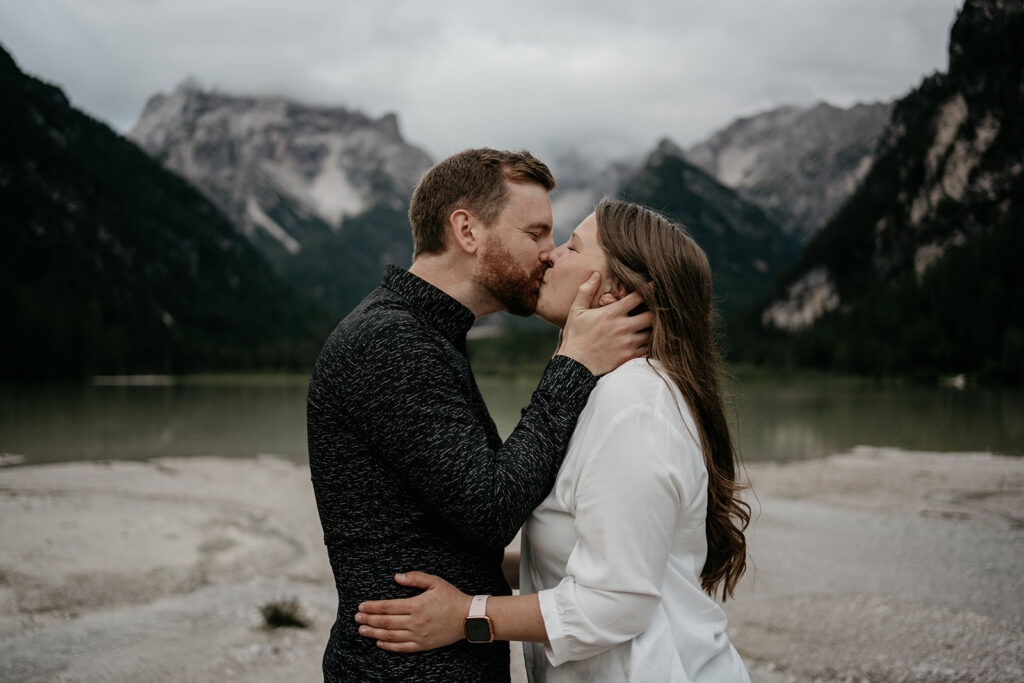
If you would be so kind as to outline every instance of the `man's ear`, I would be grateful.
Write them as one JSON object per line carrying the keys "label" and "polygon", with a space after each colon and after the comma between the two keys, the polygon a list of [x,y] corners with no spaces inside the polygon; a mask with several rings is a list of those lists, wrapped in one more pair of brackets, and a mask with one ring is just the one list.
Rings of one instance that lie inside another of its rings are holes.
{"label": "man's ear", "polygon": [[455,246],[467,254],[475,254],[479,245],[480,235],[479,222],[466,209],[457,209],[449,216],[447,230]]}

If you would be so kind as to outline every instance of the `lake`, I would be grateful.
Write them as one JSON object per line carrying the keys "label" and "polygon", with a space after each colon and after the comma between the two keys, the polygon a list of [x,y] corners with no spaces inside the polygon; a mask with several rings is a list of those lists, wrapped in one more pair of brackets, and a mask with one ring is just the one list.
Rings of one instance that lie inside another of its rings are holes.
{"label": "lake", "polygon": [[[210,455],[236,457],[275,454],[306,463],[305,416],[306,377],[301,375],[259,374],[132,378],[100,378],[92,384],[0,385],[0,464],[41,463],[88,459],[146,459],[151,457]],[[936,451],[983,451],[1024,456],[1024,393],[972,388],[934,387],[815,373],[781,374],[752,369],[735,371],[733,405],[730,412],[744,461],[781,461],[821,457],[862,445]],[[512,430],[536,383],[535,377],[507,378],[480,377],[479,384],[503,437]]]}

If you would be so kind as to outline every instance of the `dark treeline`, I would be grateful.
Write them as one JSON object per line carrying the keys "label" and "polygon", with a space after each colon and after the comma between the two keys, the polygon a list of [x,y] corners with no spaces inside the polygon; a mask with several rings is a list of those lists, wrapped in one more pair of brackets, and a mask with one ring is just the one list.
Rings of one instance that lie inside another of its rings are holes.
{"label": "dark treeline", "polygon": [[[730,322],[729,335],[734,357],[761,363],[800,365],[867,374],[902,374],[925,377],[964,373],[988,384],[1024,385],[1024,189],[1024,36],[1024,5],[993,0],[968,0],[950,33],[950,73],[933,75],[896,105],[890,129],[871,172],[856,193],[820,233],[807,244],[799,264],[776,284],[776,297],[784,296],[787,286],[815,267],[827,268],[843,304],[800,333],[791,335],[763,329],[757,309]],[[938,244],[943,256],[921,272],[915,265],[919,248]],[[943,147],[936,143],[951,118],[960,122],[954,139]],[[929,208],[914,218],[914,201],[928,196]],[[960,194],[952,188],[964,174],[965,187]]]}
{"label": "dark treeline", "polygon": [[248,243],[220,213],[193,188],[105,126],[72,108],[60,90],[21,73],[8,53],[0,51],[0,212],[4,246],[0,253],[0,315],[6,328],[0,338],[0,376],[8,378],[73,377],[99,373],[180,372],[210,369],[308,368],[335,318],[325,307],[283,285]]}
{"label": "dark treeline", "polygon": [[811,328],[792,334],[763,327],[759,308],[726,320],[725,343],[727,357],[735,361],[786,368],[801,366],[841,372],[874,375],[901,375],[928,381],[943,375],[966,374],[988,385],[1024,386],[1024,279],[1021,275],[1020,256],[1024,251],[1024,237],[1020,230],[1005,228],[971,244],[952,248],[945,258],[917,279],[911,276],[865,293],[851,310],[828,313]]}

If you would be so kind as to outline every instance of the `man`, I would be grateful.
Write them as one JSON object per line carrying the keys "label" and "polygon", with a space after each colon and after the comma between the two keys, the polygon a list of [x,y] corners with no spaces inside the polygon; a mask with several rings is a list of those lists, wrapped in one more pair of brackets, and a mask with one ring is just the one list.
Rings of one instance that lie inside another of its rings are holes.
{"label": "man", "polygon": [[477,318],[497,311],[532,314],[554,248],[549,193],[555,183],[547,167],[530,154],[478,149],[455,154],[429,170],[414,191],[409,213],[415,244],[411,270],[390,266],[382,284],[339,324],[324,346],[311,377],[308,398],[308,442],[313,485],[339,598],[338,613],[323,660],[325,680],[502,681],[509,677],[508,643],[462,643],[413,656],[385,652],[358,634],[354,617],[360,600],[410,596],[416,592],[394,583],[394,573],[415,570],[440,575],[471,594],[510,594],[501,569],[502,551],[551,486],[574,426],[597,377],[642,352],[650,315],[629,317],[623,304],[589,310],[598,283],[595,278],[582,287],[560,343],[517,427],[503,445],[478,390],[465,351],[465,334]]}

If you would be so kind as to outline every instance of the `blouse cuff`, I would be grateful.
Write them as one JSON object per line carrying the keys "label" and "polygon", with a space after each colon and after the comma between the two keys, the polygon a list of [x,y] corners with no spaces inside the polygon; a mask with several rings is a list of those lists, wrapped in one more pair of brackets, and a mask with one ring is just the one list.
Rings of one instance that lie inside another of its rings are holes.
{"label": "blouse cuff", "polygon": [[543,620],[549,643],[544,645],[545,655],[552,666],[557,666],[569,660],[569,653],[570,645],[565,627],[560,615],[555,594],[560,586],[553,589],[546,589],[537,593]]}

